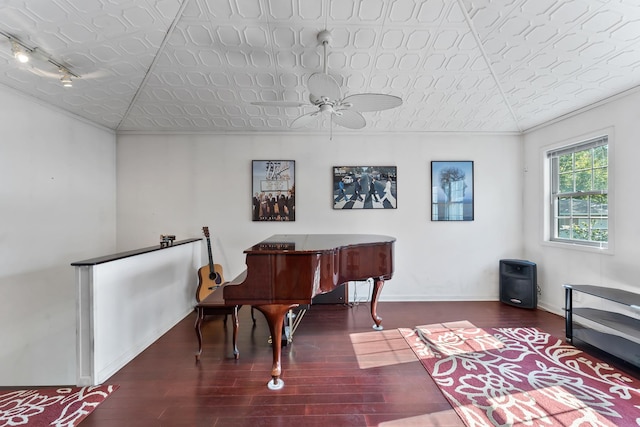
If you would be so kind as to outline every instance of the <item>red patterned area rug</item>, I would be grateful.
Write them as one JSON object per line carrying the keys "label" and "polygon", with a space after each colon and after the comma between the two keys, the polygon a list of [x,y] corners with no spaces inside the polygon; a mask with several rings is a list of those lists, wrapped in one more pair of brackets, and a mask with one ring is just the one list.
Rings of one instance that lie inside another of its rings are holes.
{"label": "red patterned area rug", "polygon": [[536,328],[510,328],[480,329],[468,322],[449,323],[419,326],[414,329],[399,329],[442,392],[468,427],[493,426],[559,426],[568,427],[617,426],[640,426],[640,382],[568,344]]}
{"label": "red patterned area rug", "polygon": [[43,426],[64,427],[75,427],[85,418],[119,386],[103,385],[88,387],[72,387],[14,390],[6,391],[0,390],[0,427],[11,426],[20,426],[39,427]]}

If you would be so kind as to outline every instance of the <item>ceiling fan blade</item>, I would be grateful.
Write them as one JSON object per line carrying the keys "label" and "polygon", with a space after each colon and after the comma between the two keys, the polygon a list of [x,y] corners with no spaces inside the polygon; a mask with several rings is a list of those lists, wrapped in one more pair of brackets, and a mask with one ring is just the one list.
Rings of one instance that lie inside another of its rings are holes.
{"label": "ceiling fan blade", "polygon": [[291,122],[290,127],[291,128],[299,128],[303,127],[312,121],[314,117],[321,113],[319,111],[315,111],[310,113],[304,114],[298,117]]}
{"label": "ceiling fan blade", "polygon": [[308,105],[308,103],[304,103],[292,101],[259,101],[255,102],[251,102],[252,105],[262,106],[266,106],[283,107],[283,108],[290,107],[298,107],[306,105]]}
{"label": "ceiling fan blade", "polygon": [[365,127],[366,121],[364,117],[358,112],[351,110],[340,110],[333,114],[332,113],[333,122],[341,126],[352,129],[360,129]]}
{"label": "ceiling fan blade", "polygon": [[338,101],[341,97],[341,91],[339,86],[335,79],[328,74],[320,73],[314,73],[309,77],[308,84],[308,88],[313,97],[320,99],[325,97],[332,101]]}
{"label": "ceiling fan blade", "polygon": [[351,105],[350,109],[360,112],[367,112],[380,111],[397,107],[402,104],[402,99],[396,96],[384,94],[372,93],[365,93],[363,94],[357,94],[346,97],[341,103],[343,104],[350,103]]}

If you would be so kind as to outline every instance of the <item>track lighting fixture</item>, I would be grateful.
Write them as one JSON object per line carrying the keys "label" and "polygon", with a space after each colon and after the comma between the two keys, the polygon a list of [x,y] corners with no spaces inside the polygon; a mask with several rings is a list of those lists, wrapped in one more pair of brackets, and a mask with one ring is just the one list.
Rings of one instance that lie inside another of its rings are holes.
{"label": "track lighting fixture", "polygon": [[[65,87],[72,87],[72,78],[80,78],[80,76],[72,72],[69,67],[51,57],[52,56],[37,47],[31,47],[16,37],[0,30],[0,35],[5,37],[10,41],[13,56],[21,63],[25,63],[31,60],[43,65],[48,64],[49,66],[53,65],[57,69],[60,76],[60,82]],[[39,69],[46,75],[47,71],[46,69]],[[32,69],[38,69],[40,68],[33,64]]]}

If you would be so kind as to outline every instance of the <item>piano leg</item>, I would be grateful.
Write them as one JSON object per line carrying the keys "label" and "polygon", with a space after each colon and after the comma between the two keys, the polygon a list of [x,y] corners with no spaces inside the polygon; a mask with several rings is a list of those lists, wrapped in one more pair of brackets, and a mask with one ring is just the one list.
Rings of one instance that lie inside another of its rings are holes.
{"label": "piano leg", "polygon": [[239,360],[239,351],[237,346],[237,342],[239,325],[238,312],[239,306],[235,305],[233,308],[232,314],[233,328],[233,339],[232,337],[233,347],[234,359]]}
{"label": "piano leg", "polygon": [[199,307],[200,308],[196,308],[196,313],[197,313],[195,325],[195,329],[198,340],[198,351],[195,355],[196,363],[199,362],[202,351],[202,340],[201,325],[203,321],[204,316],[203,309]]}
{"label": "piano leg", "polygon": [[378,330],[383,330],[383,326],[381,325],[382,319],[377,314],[377,306],[378,298],[381,292],[384,285],[384,278],[378,278],[374,283],[372,294],[371,305],[371,315],[374,322],[373,329]]}
{"label": "piano leg", "polygon": [[282,333],[284,322],[284,318],[287,312],[292,308],[298,306],[298,304],[270,304],[254,306],[263,313],[268,323],[272,340],[272,347],[273,361],[271,373],[272,379],[267,385],[270,390],[277,390],[283,388],[284,382],[280,379],[281,371],[281,355]]}

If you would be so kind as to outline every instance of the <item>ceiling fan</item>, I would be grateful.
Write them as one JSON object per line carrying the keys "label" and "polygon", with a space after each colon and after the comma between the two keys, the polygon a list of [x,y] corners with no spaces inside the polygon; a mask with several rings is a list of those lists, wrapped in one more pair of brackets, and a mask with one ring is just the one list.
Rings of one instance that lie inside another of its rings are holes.
{"label": "ceiling fan", "polygon": [[252,102],[253,105],[266,106],[289,107],[314,106],[315,110],[309,113],[303,114],[292,121],[290,128],[300,128],[308,124],[313,120],[328,114],[331,120],[331,124],[335,123],[346,128],[355,129],[361,129],[367,124],[362,112],[369,112],[380,111],[397,107],[402,104],[402,99],[396,96],[378,93],[365,93],[351,95],[343,98],[340,87],[334,78],[327,73],[327,48],[333,39],[329,30],[323,30],[317,34],[317,40],[324,48],[323,71],[312,74],[307,81],[307,88],[309,92],[309,103],[282,101],[272,101]]}

